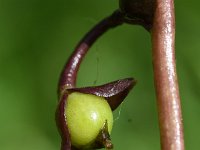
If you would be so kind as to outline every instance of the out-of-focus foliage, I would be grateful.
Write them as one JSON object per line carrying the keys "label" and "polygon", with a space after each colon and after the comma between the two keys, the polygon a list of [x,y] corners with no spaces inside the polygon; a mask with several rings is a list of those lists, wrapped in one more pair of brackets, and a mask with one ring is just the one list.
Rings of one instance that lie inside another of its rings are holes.
{"label": "out-of-focus foliage", "polygon": [[[54,116],[57,103],[57,97],[56,93],[58,80],[60,72],[66,60],[81,37],[93,26],[104,17],[112,13],[118,6],[118,0],[59,0],[55,1],[51,0],[0,0],[0,150],[56,150],[60,149],[60,138],[55,125]],[[88,54],[81,67],[78,78],[78,86],[84,86],[98,84],[102,84],[114,80],[126,77],[135,77],[138,81],[137,85],[130,94],[120,108],[116,110],[114,115],[115,119],[112,135],[112,139],[115,146],[115,150],[131,150],[135,149],[142,150],[159,150],[159,134],[153,76],[151,54],[151,41],[150,36],[142,27],[127,25],[123,25],[110,31],[97,41]],[[199,40],[200,32],[200,21],[199,17],[200,11],[198,1],[175,0],[176,14],[176,48],[177,68],[180,86],[180,92],[182,101],[186,146],[187,149],[192,150],[198,149],[200,145],[199,141],[200,137],[199,131],[200,121],[199,117],[200,111],[200,71],[199,67],[200,63],[200,44]]]}

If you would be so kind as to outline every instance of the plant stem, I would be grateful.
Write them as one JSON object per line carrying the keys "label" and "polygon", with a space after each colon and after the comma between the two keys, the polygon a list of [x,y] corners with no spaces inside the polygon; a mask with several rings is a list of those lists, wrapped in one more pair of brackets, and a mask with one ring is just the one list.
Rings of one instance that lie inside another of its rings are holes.
{"label": "plant stem", "polygon": [[85,55],[89,49],[92,45],[97,39],[99,37],[109,29],[117,26],[123,23],[123,19],[122,15],[119,11],[115,11],[112,15],[106,18],[101,21],[84,36],[82,40],[81,40],[68,60],[61,74],[59,83],[58,88],[58,95],[59,95],[67,88],[71,88],[75,86],[76,82],[76,78],[79,67]]}
{"label": "plant stem", "polygon": [[178,83],[176,71],[175,54],[175,50],[174,46],[175,42],[175,23],[174,8],[174,4],[173,0],[157,0],[156,3],[152,31],[151,29],[153,52],[153,56],[154,78],[157,98],[157,102],[159,119],[160,130],[161,140],[161,146],[162,150],[184,150],[183,128],[182,119],[181,108]]}

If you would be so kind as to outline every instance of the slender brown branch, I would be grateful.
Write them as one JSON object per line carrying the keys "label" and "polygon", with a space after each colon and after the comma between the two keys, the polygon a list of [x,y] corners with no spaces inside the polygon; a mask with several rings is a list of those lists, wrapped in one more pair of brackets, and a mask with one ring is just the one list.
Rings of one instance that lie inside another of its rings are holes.
{"label": "slender brown branch", "polygon": [[157,0],[156,2],[154,18],[153,23],[153,27],[151,31],[152,35],[153,55],[154,76],[155,82],[158,109],[159,117],[160,130],[161,140],[161,146],[162,150],[184,150],[183,127],[182,121],[181,108],[178,83],[176,71],[175,56],[174,42],[175,38],[175,23],[174,8],[174,4],[173,0]]}
{"label": "slender brown branch", "polygon": [[104,33],[109,29],[117,26],[123,23],[123,17],[121,13],[117,10],[110,16],[106,18],[101,21],[84,36],[82,40],[81,40],[68,60],[61,74],[59,83],[58,88],[58,95],[60,95],[60,94],[64,89],[74,87],[76,83],[76,78],[79,67],[85,55],[94,42]]}

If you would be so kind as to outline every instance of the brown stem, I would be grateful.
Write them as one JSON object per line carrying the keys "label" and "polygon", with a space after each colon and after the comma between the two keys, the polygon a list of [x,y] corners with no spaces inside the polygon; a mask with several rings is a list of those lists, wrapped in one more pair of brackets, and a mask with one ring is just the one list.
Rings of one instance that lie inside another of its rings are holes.
{"label": "brown stem", "polygon": [[104,19],[100,22],[85,35],[82,40],[81,40],[68,60],[61,74],[59,83],[58,88],[58,95],[60,95],[66,88],[70,88],[75,87],[76,82],[76,78],[79,67],[84,57],[88,50],[97,39],[99,37],[109,29],[117,26],[123,23],[123,17],[121,13],[117,10],[110,16]]}
{"label": "brown stem", "polygon": [[154,77],[156,90],[159,118],[161,141],[161,146],[162,150],[184,150],[183,128],[182,119],[180,99],[176,70],[174,42],[175,38],[175,23],[174,8],[174,4],[173,0],[157,0],[156,3],[152,30],[151,30],[153,50],[153,57]]}

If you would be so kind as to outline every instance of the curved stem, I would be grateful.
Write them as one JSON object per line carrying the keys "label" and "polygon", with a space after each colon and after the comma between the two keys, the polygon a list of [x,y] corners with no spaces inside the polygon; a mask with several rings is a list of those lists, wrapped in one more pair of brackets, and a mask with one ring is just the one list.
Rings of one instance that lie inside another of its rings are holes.
{"label": "curved stem", "polygon": [[96,40],[99,37],[109,29],[117,26],[123,23],[123,18],[121,13],[117,10],[110,16],[106,18],[101,21],[84,36],[82,40],[81,40],[68,60],[60,76],[60,79],[58,87],[59,87],[58,92],[58,94],[60,94],[67,88],[71,88],[75,86],[76,82],[76,78],[77,74],[80,64],[88,50]]}
{"label": "curved stem", "polygon": [[160,128],[161,140],[161,146],[162,150],[184,150],[183,128],[182,119],[181,108],[178,83],[176,71],[175,56],[174,42],[175,38],[175,23],[174,8],[174,4],[173,0],[157,0],[156,5],[153,23],[153,26],[151,31],[152,35],[153,55],[154,76],[155,82],[158,110]]}

